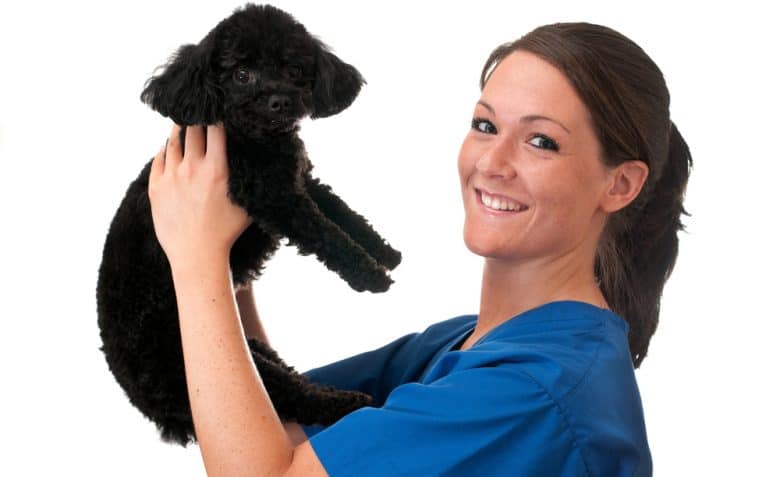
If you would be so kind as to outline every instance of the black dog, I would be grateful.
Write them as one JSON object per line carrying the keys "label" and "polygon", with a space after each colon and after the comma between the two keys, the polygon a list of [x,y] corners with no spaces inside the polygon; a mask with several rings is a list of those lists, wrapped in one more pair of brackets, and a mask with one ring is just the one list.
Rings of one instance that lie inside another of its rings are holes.
{"label": "black dog", "polygon": [[[312,166],[297,134],[301,117],[317,118],[336,114],[352,103],[365,81],[354,67],[341,61],[290,15],[272,6],[247,5],[219,23],[199,44],[183,45],[168,61],[162,73],[148,80],[140,99],[178,124],[196,127],[222,122],[226,131],[230,199],[247,210],[253,222],[231,248],[230,264],[234,282],[238,287],[260,277],[264,264],[278,248],[283,235],[298,248],[300,255],[315,254],[328,268],[339,273],[354,290],[386,291],[392,282],[385,272],[400,263],[401,254],[385,243],[361,215],[354,212],[326,186],[311,176]],[[97,290],[98,325],[108,366],[134,405],[156,424],[164,441],[185,444],[196,440],[187,391],[177,309],[170,266],[154,232],[148,195],[150,160],[129,187],[109,228],[99,272]],[[285,364],[271,348],[256,339],[248,339],[255,364],[280,418],[306,424],[330,424],[353,410],[372,403],[369,395],[317,385]],[[184,145],[185,127],[179,138]]]}

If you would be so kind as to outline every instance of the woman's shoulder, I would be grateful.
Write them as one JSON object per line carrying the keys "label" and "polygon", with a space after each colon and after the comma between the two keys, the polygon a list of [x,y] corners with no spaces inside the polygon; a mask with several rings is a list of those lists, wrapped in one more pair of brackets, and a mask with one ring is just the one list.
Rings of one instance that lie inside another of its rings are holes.
{"label": "woman's shoulder", "polygon": [[475,325],[477,320],[477,315],[473,314],[462,314],[464,315],[459,315],[436,322],[429,325],[422,333],[436,334],[437,335],[445,333],[452,333]]}
{"label": "woman's shoulder", "polygon": [[413,339],[417,345],[434,348],[440,350],[452,344],[454,340],[463,335],[474,328],[477,320],[477,316],[473,314],[464,314],[439,321],[431,324],[421,331],[415,333]]}
{"label": "woman's shoulder", "polygon": [[627,338],[627,323],[619,316],[607,309],[576,301],[560,301],[549,303],[514,316],[488,332],[466,350],[449,350],[476,326],[477,316],[473,314],[461,315],[432,324],[416,337],[418,342],[440,350],[421,377],[423,382],[431,382],[445,374],[472,368],[508,367],[533,379],[555,399],[563,399],[581,386],[605,386],[616,385],[635,379]]}
{"label": "woman's shoulder", "polygon": [[[450,352],[445,358],[450,361],[447,367],[450,371],[474,367],[510,366],[530,376],[556,397],[562,397],[583,381],[584,376],[597,368],[609,367],[633,369],[630,359],[627,337],[627,325],[622,318],[610,311],[582,302],[565,301],[549,303],[514,316],[491,330],[479,339],[467,350]],[[476,315],[464,315],[433,325],[427,332],[438,335],[447,330],[451,339],[473,328],[476,322]]]}

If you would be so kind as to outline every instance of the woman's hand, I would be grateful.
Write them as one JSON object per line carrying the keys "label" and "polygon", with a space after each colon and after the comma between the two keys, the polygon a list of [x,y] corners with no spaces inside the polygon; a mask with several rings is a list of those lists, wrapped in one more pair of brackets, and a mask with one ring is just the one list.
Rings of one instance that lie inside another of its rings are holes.
{"label": "woman's hand", "polygon": [[151,205],[155,233],[172,267],[208,257],[229,259],[230,250],[234,242],[252,222],[245,210],[231,201],[227,195],[228,173],[225,132],[221,124],[207,127],[207,131],[201,126],[190,126],[186,128],[186,150],[182,152],[179,136],[180,126],[175,124],[167,143],[154,158],[149,176],[148,193]]}

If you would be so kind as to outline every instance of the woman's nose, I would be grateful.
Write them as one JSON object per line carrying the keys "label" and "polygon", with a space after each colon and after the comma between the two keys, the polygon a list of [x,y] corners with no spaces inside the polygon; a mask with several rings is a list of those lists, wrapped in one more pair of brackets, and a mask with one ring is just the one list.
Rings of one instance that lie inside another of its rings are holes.
{"label": "woman's nose", "polygon": [[495,176],[510,179],[516,175],[512,161],[514,150],[510,140],[504,139],[497,139],[493,145],[485,151],[476,163],[476,167],[479,172],[488,176]]}

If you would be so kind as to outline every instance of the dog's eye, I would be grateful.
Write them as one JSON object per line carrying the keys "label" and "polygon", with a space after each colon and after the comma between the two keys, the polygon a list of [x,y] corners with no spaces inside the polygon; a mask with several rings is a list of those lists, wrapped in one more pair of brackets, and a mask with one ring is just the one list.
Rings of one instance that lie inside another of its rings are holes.
{"label": "dog's eye", "polygon": [[254,83],[255,81],[255,75],[243,68],[241,69],[237,69],[234,73],[234,80],[239,83],[244,85]]}
{"label": "dog's eye", "polygon": [[285,66],[285,73],[288,78],[294,80],[300,78],[302,73],[302,68],[298,65],[293,64]]}

